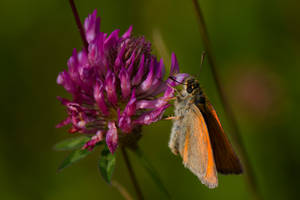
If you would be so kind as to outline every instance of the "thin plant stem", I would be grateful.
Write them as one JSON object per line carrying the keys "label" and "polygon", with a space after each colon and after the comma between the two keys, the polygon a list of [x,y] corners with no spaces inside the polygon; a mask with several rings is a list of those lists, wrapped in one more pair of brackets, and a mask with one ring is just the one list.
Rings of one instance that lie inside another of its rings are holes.
{"label": "thin plant stem", "polygon": [[151,177],[154,182],[160,190],[165,196],[164,200],[165,199],[172,199],[172,198],[167,189],[164,185],[158,173],[149,161],[150,160],[147,160],[143,152],[139,147],[137,144],[136,147],[133,149],[131,149],[136,156],[137,156],[138,160],[140,163],[148,173]]}
{"label": "thin plant stem", "polygon": [[81,39],[83,43],[84,47],[87,53],[88,49],[88,43],[86,39],[85,32],[84,30],[81,22],[80,19],[76,6],[74,0],[69,0],[69,3],[71,7],[72,11],[73,14],[76,22],[77,27],[80,33]]}
{"label": "thin plant stem", "polygon": [[226,114],[230,124],[232,128],[232,138],[234,142],[240,153],[244,166],[246,174],[246,178],[250,188],[253,194],[256,199],[261,199],[258,187],[256,178],[252,167],[250,163],[248,154],[243,143],[235,116],[222,87],[222,86],[217,69],[215,60],[213,56],[210,42],[205,22],[200,6],[197,0],[192,0],[194,5],[200,30],[201,37],[203,41],[205,49],[207,53],[207,57],[218,92]]}
{"label": "thin plant stem", "polygon": [[138,183],[132,167],[127,153],[125,147],[121,147],[121,149],[125,163],[127,167],[130,177],[131,180],[134,186],[138,199],[140,200],[144,199],[139,185]]}
{"label": "thin plant stem", "polygon": [[117,182],[118,181],[112,180],[111,184],[117,189],[124,198],[124,199],[129,200],[133,200],[133,199],[126,189],[119,183]]}

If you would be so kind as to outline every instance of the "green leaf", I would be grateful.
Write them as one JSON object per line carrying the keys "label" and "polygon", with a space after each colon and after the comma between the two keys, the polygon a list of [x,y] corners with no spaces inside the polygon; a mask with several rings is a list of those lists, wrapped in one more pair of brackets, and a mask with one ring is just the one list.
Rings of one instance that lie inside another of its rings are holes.
{"label": "green leaf", "polygon": [[111,153],[107,147],[105,146],[106,147],[102,150],[100,158],[98,162],[98,168],[102,177],[104,178],[106,182],[110,184],[111,183],[111,179],[114,169],[116,161],[115,154],[111,154]]}
{"label": "green leaf", "polygon": [[151,164],[145,157],[143,153],[138,146],[137,148],[133,150],[133,151],[137,157],[142,166],[143,166],[153,180],[157,186],[165,196],[167,200],[168,199],[172,199],[169,193],[164,185],[161,180],[157,172]]}
{"label": "green leaf", "polygon": [[85,149],[78,149],[74,151],[65,158],[65,159],[61,164],[58,169],[58,171],[60,171],[65,168],[71,165],[85,157],[92,152],[92,151]]}
{"label": "green leaf", "polygon": [[83,136],[78,136],[80,137],[69,138],[65,140],[63,140],[57,143],[54,147],[54,149],[59,151],[66,150],[73,150],[82,147],[88,140],[89,142],[89,137]]}

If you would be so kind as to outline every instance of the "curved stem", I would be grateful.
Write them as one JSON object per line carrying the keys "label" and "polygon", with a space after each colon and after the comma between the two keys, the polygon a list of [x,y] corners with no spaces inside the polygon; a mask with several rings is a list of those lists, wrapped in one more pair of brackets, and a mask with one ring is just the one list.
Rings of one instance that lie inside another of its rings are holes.
{"label": "curved stem", "polygon": [[76,8],[74,0],[69,0],[69,3],[71,7],[72,11],[73,14],[76,22],[77,27],[80,33],[81,39],[83,43],[84,47],[87,53],[88,49],[88,43],[85,36],[85,32],[84,30],[81,22],[80,19],[78,12]]}
{"label": "curved stem", "polygon": [[124,199],[129,200],[133,200],[133,199],[128,192],[121,184],[114,180],[111,181],[112,186],[114,186],[124,198]]}
{"label": "curved stem", "polygon": [[125,147],[121,147],[121,149],[125,162],[126,165],[132,182],[134,186],[138,199],[140,200],[144,199],[140,188],[135,175],[133,170],[127,153]]}
{"label": "curved stem", "polygon": [[236,146],[240,153],[245,168],[247,181],[251,190],[253,194],[256,199],[261,199],[257,183],[254,172],[249,160],[249,157],[243,143],[238,126],[236,120],[235,116],[222,87],[218,72],[216,66],[214,58],[212,54],[211,45],[209,39],[204,17],[200,8],[200,6],[197,0],[193,0],[193,2],[197,17],[199,25],[201,37],[203,41],[207,54],[208,60],[216,86],[222,103],[226,114],[232,128],[232,134],[231,134]]}

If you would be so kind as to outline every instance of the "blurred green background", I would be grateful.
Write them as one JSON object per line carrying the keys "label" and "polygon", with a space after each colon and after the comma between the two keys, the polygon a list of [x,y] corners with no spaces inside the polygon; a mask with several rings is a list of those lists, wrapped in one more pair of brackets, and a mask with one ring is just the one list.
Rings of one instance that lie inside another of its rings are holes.
{"label": "blurred green background", "polygon": [[[81,41],[67,0],[41,1],[37,0],[21,1],[0,0],[1,79],[0,176],[0,199],[39,199],[48,200],[73,199],[119,199],[123,198],[115,188],[105,183],[99,174],[96,164],[100,151],[95,151],[92,155],[60,173],[56,172],[57,167],[67,154],[66,152],[55,152],[52,147],[57,142],[70,136],[65,129],[55,129],[55,125],[66,116],[65,110],[57,100],[55,96],[68,96],[63,88],[56,84],[56,77],[65,67],[73,48],[81,48]],[[262,195],[264,199],[296,199],[298,195],[300,162],[299,157],[300,135],[298,125],[299,121],[300,101],[299,85],[300,63],[300,3],[292,0],[247,0],[243,1],[235,0],[201,0],[200,3],[205,16],[221,80],[236,114],[244,142],[254,169]],[[210,99],[215,106],[226,131],[230,137],[230,129],[217,93],[207,62],[199,72],[200,55],[203,50],[192,1],[168,0],[137,1],[132,0],[98,1],[84,1],[77,0],[76,3],[82,20],[96,8],[101,17],[101,30],[108,33],[117,28],[124,32],[130,25],[134,25],[134,35],[144,35],[153,42],[153,30],[159,30],[170,54],[172,52],[176,53],[182,71],[192,74],[198,77]],[[144,128],[144,136],[140,142],[141,148],[158,171],[174,199],[253,199],[243,176],[219,176],[219,188],[211,190],[202,185],[194,175],[184,168],[179,157],[175,157],[167,147],[171,124],[168,120]],[[163,196],[132,154],[130,154],[134,168],[146,199],[163,199]],[[117,152],[117,165],[113,178],[123,185],[133,197],[134,191],[122,158],[120,152]]]}

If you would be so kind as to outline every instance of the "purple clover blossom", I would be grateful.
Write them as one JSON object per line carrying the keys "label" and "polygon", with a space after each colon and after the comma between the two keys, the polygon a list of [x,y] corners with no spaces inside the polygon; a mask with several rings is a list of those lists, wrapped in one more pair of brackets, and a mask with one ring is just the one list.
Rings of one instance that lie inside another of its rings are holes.
{"label": "purple clover blossom", "polygon": [[100,19],[97,15],[96,9],[92,14],[87,17],[84,24],[86,39],[88,43],[88,53],[85,49],[79,52],[75,49],[67,64],[69,69],[59,73],[57,80],[57,84],[62,85],[72,96],[72,101],[58,97],[59,101],[67,108],[68,117],[56,126],[61,127],[71,123],[70,133],[77,132],[90,135],[91,139],[82,148],[91,149],[99,142],[105,139],[109,149],[113,154],[118,145],[118,138],[131,133],[135,128],[139,129],[143,125],[148,125],[161,119],[165,110],[171,105],[167,101],[174,96],[174,86],[179,85],[176,81],[181,82],[186,78],[187,74],[180,74],[178,63],[173,53],[170,74],[171,79],[164,80],[165,68],[162,60],[158,61],[155,56],[151,54],[151,43],[146,41],[144,37],[135,37],[131,36],[132,26],[119,38],[119,30],[115,30],[109,35],[100,31]]}

